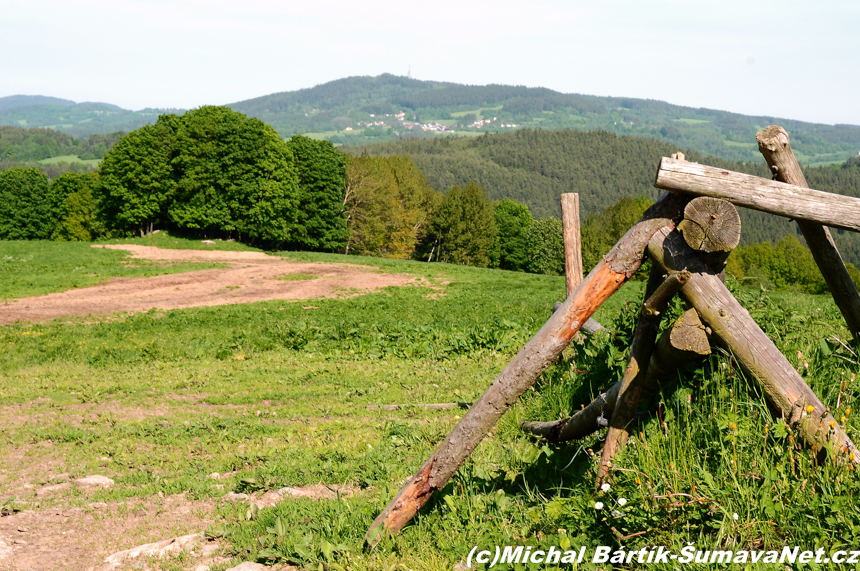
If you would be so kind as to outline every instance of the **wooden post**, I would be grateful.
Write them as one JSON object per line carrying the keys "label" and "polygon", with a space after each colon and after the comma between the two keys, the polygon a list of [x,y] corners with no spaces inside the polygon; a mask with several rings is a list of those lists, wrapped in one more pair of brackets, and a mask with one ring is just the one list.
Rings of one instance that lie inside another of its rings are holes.
{"label": "wooden post", "polygon": [[860,231],[860,199],[806,188],[709,166],[663,157],[657,174],[655,186],[660,189],[698,196],[708,196],[727,200],[736,205],[771,213],[797,220],[805,220],[856,232]]}
{"label": "wooden post", "polygon": [[678,232],[665,228],[657,232],[648,247],[649,256],[653,262],[668,271],[689,270],[692,276],[679,292],[699,313],[703,322],[711,328],[716,339],[733,354],[739,364],[763,390],[771,406],[782,413],[787,422],[793,425],[816,451],[829,444],[835,447],[835,452],[860,464],[860,453],[829,411],[767,336],[726,288],[717,275],[707,268],[698,254],[691,249]]}
{"label": "wooden post", "polygon": [[[832,294],[833,299],[843,315],[855,341],[860,341],[860,296],[846,268],[828,228],[822,225],[797,219],[798,225],[825,280]],[[783,128],[775,125],[766,128],[758,133],[756,137],[760,151],[773,172],[775,180],[801,187],[809,188],[807,182],[791,148],[788,134]]]}
{"label": "wooden post", "polygon": [[566,295],[570,296],[582,281],[583,277],[583,270],[581,248],[581,241],[579,199],[578,193],[563,193],[561,197],[564,253],[565,261]]}
{"label": "wooden post", "polygon": [[611,294],[618,290],[641,266],[646,248],[652,237],[661,227],[673,227],[680,219],[688,198],[668,193],[652,206],[595,267],[561,307],[524,347],[452,430],[429,458],[372,523],[365,536],[367,542],[372,548],[388,533],[397,533],[427,502],[438,489],[442,488],[499,419],[552,362],[557,358],[586,321]]}
{"label": "wooden post", "polygon": [[[648,399],[659,390],[661,383],[667,380],[688,364],[710,353],[710,348],[704,328],[694,310],[689,310],[666,331],[660,337],[649,362],[646,377],[641,386],[641,399]],[[616,405],[621,381],[618,381],[591,403],[569,418],[550,422],[522,422],[521,427],[524,431],[556,443],[583,438],[608,425]]]}

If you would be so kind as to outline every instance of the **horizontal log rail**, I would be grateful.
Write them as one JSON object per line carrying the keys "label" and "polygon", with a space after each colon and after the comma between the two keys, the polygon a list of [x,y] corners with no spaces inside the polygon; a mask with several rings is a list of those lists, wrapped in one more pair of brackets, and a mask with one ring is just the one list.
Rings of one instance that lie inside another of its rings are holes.
{"label": "horizontal log rail", "polygon": [[804,220],[860,233],[860,199],[806,188],[710,166],[664,157],[658,170],[655,185],[658,189],[698,196],[706,196],[728,200],[736,205],[798,220]]}

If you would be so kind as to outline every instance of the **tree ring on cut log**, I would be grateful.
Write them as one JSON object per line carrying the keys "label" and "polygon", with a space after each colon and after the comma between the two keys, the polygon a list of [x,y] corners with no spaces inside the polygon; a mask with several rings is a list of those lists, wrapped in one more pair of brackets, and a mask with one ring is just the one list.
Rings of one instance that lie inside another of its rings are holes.
{"label": "tree ring on cut log", "polygon": [[692,248],[705,253],[724,252],[731,252],[740,242],[741,222],[736,208],[729,201],[705,196],[696,198],[689,202],[685,208],[684,219],[678,227],[688,245]]}

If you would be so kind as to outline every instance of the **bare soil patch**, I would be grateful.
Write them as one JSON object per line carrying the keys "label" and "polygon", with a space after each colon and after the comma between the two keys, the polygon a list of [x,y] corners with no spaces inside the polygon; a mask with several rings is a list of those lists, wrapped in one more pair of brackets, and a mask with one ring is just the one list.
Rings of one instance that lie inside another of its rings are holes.
{"label": "bare soil patch", "polygon": [[[184,273],[142,278],[114,278],[101,285],[42,296],[25,298],[0,306],[0,325],[20,321],[44,321],[62,317],[121,312],[133,313],[157,309],[165,310],[205,306],[236,304],[273,300],[299,300],[364,294],[390,286],[403,286],[417,281],[409,275],[379,273],[372,268],[358,265],[296,262],[258,252],[243,252],[163,249],[149,246],[131,245],[109,245],[97,247],[127,250],[133,253],[133,258],[163,261],[167,263],[186,262],[217,262],[227,264],[226,268],[193,271]],[[302,278],[290,280],[290,275]]]}

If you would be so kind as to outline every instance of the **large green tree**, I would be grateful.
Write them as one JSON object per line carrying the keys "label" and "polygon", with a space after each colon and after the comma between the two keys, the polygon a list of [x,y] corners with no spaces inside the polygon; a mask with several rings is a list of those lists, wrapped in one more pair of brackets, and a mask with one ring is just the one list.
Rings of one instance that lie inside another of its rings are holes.
{"label": "large green tree", "polygon": [[296,159],[299,184],[299,198],[295,236],[292,245],[296,247],[331,251],[344,249],[348,239],[348,233],[344,211],[344,192],[346,172],[346,158],[330,141],[316,140],[300,135],[295,135],[289,140],[288,145]]}
{"label": "large green tree", "polygon": [[470,181],[465,187],[454,186],[445,195],[433,216],[428,235],[432,245],[430,259],[457,264],[485,267],[489,266],[491,249],[496,235],[495,208],[488,199],[482,186]]}
{"label": "large green tree", "polygon": [[528,263],[528,232],[534,222],[534,218],[525,204],[519,203],[506,197],[495,206],[495,219],[498,232],[493,247],[493,265],[502,269],[518,271],[524,271]]}
{"label": "large green tree", "polygon": [[95,217],[95,204],[93,190],[99,182],[97,173],[87,173],[87,174],[68,172],[53,180],[51,184],[53,192],[59,197],[64,197],[59,205],[57,224],[52,233],[52,239],[63,241],[91,241],[99,231],[99,225]]}
{"label": "large green tree", "polygon": [[424,234],[429,217],[441,197],[432,189],[426,179],[409,158],[404,156],[381,157],[367,156],[347,156],[347,170],[344,205],[349,235],[349,239],[345,252],[351,253],[407,259],[412,256],[418,241]]}
{"label": "large green tree", "polygon": [[295,237],[298,202],[297,174],[290,148],[270,126],[224,107],[204,106],[183,115],[176,137],[174,157],[170,163],[176,174],[175,196],[168,209],[170,220],[179,228],[206,234],[236,234],[240,239],[261,240],[272,242],[291,242]]}
{"label": "large green tree", "polygon": [[57,221],[62,198],[55,193],[46,176],[38,168],[28,168],[17,167],[0,171],[0,239],[10,240],[33,239],[49,239]]}
{"label": "large green tree", "polygon": [[167,222],[167,208],[174,199],[176,177],[171,162],[181,119],[174,115],[162,115],[154,125],[147,125],[123,137],[106,155],[100,166],[99,173],[100,183],[96,190],[101,218],[110,229],[121,233],[138,232],[142,235]]}

